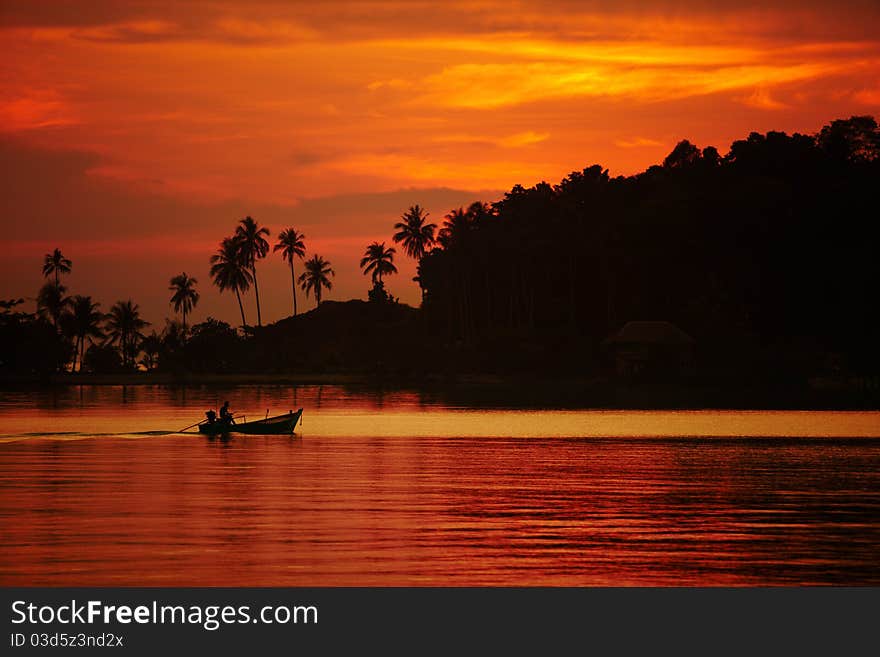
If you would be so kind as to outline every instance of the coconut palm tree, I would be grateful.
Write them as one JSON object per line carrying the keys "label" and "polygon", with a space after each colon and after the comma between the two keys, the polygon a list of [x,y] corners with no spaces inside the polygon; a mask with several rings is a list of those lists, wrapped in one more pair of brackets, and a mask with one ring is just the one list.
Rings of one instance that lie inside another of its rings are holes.
{"label": "coconut palm tree", "polygon": [[[393,227],[399,231],[393,235],[393,242],[402,243],[405,253],[420,263],[423,257],[436,242],[435,234],[436,224],[432,223],[425,224],[428,214],[417,204],[412,206],[402,215],[401,220]],[[422,283],[421,277],[417,275],[412,279],[419,284],[423,303],[425,298],[425,288]]]}
{"label": "coconut palm tree", "polygon": [[472,222],[472,218],[469,212],[460,207],[460,208],[453,210],[445,216],[443,225],[438,234],[437,238],[437,242],[447,249],[460,242],[470,229]]}
{"label": "coconut palm tree", "polygon": [[231,290],[235,292],[241,314],[242,325],[247,326],[240,293],[247,291],[253,281],[253,277],[241,260],[237,243],[234,238],[227,237],[223,239],[216,254],[211,256],[210,260],[211,264],[210,274],[215,285],[219,288],[221,293],[227,290]]}
{"label": "coconut palm tree", "polygon": [[435,242],[435,236],[436,224],[425,222],[429,214],[418,205],[413,205],[402,216],[400,221],[393,226],[399,231],[393,235],[393,242],[402,243],[405,253],[418,262]]}
{"label": "coconut palm tree", "polygon": [[186,316],[197,304],[200,298],[199,294],[195,289],[196,279],[183,273],[170,279],[170,285],[168,289],[174,292],[170,300],[170,304],[173,305],[175,312],[182,312],[182,321],[184,332],[186,331]]}
{"label": "coconut palm tree", "polygon": [[40,290],[37,297],[37,314],[42,317],[51,320],[53,326],[57,329],[61,319],[71,300],[63,294],[66,292],[66,287],[58,283],[50,281],[44,284]]}
{"label": "coconut palm tree", "polygon": [[311,259],[304,261],[305,272],[301,274],[298,280],[307,297],[312,290],[316,300],[316,307],[320,305],[322,294],[322,288],[332,289],[332,283],[329,277],[335,276],[335,272],[330,268],[330,263],[318,255],[314,255]]}
{"label": "coconut palm tree", "polygon": [[247,215],[244,219],[240,220],[239,225],[236,229],[234,237],[236,241],[243,264],[251,269],[251,273],[255,290],[258,319],[258,326],[261,326],[261,311],[258,285],[255,266],[256,261],[265,257],[269,249],[269,245],[264,236],[268,237],[270,233],[269,229],[259,226],[253,218]]}
{"label": "coconut palm tree", "polygon": [[293,311],[294,317],[297,313],[296,286],[294,267],[294,256],[300,257],[301,261],[304,257],[306,249],[304,242],[305,235],[298,232],[292,227],[280,232],[278,241],[273,248],[273,252],[282,251],[282,257],[288,262],[291,272],[291,276],[293,299]]}
{"label": "coconut palm tree", "polygon": [[91,341],[105,337],[100,325],[104,316],[98,309],[100,304],[92,301],[90,296],[76,295],[71,302],[71,329],[75,339],[73,371],[76,371],[77,353],[79,357],[79,367],[81,372],[85,351],[85,342],[87,338]]}
{"label": "coconut palm tree", "polygon": [[388,275],[397,273],[397,269],[393,262],[396,251],[393,247],[386,249],[384,243],[374,242],[367,247],[363,258],[360,260],[360,266],[364,271],[364,276],[371,272],[373,283],[380,282],[381,284],[383,275],[388,274]]}
{"label": "coconut palm tree", "polygon": [[53,253],[45,255],[44,264],[42,271],[45,278],[54,274],[56,286],[60,285],[60,275],[70,273],[72,266],[72,261],[63,256],[59,248],[55,248]]}
{"label": "coconut palm tree", "polygon": [[129,299],[127,302],[120,301],[112,306],[110,312],[105,319],[105,327],[109,343],[118,344],[122,355],[123,365],[129,367],[133,366],[140,342],[144,337],[142,330],[150,324],[141,318],[139,312],[139,306]]}

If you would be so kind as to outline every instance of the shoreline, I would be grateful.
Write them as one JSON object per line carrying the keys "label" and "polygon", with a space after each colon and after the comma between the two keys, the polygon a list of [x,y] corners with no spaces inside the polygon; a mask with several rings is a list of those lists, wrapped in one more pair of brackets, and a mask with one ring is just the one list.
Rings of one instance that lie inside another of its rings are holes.
{"label": "shoreline", "polygon": [[761,386],[695,382],[635,383],[591,377],[546,377],[475,374],[445,375],[425,375],[418,377],[381,376],[364,374],[307,372],[280,374],[243,374],[140,372],[107,374],[55,374],[49,377],[29,376],[0,376],[0,390],[50,390],[56,388],[83,386],[201,386],[282,385],[305,386],[361,386],[378,389],[420,390],[450,395],[475,394],[490,406],[505,404],[570,408],[699,410],[718,409],[791,410],[880,410],[880,392],[875,382],[832,382],[817,380],[800,383],[768,383]]}
{"label": "shoreline", "polygon": [[261,383],[268,384],[292,384],[301,385],[324,384],[344,384],[368,382],[370,378],[362,375],[309,373],[299,374],[250,374],[238,373],[234,374],[196,373],[177,374],[168,372],[96,374],[91,373],[79,374],[67,373],[53,374],[47,377],[31,375],[0,377],[0,387],[31,386],[44,387],[90,385],[131,386],[142,385],[242,385]]}

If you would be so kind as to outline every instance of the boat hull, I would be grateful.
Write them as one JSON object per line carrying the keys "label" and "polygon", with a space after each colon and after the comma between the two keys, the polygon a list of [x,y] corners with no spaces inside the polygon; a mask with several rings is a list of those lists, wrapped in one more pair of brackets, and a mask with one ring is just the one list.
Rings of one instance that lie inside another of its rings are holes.
{"label": "boat hull", "polygon": [[298,411],[255,421],[232,424],[227,424],[217,421],[213,423],[201,423],[198,428],[201,434],[210,435],[238,434],[259,435],[288,435],[293,434],[304,410],[301,407]]}

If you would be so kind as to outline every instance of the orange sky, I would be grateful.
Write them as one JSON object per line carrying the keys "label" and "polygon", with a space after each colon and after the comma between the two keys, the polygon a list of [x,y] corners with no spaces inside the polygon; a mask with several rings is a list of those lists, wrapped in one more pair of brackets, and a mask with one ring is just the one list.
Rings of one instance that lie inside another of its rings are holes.
{"label": "orange sky", "polygon": [[[92,295],[106,307],[130,295],[157,325],[169,314],[167,280],[184,269],[199,279],[203,298],[194,316],[236,320],[238,305],[209,286],[208,257],[241,216],[250,214],[276,232],[290,224],[307,234],[307,248],[330,259],[338,275],[330,299],[364,298],[369,284],[356,265],[368,241],[390,239],[392,223],[413,202],[427,207],[438,224],[447,210],[477,199],[492,201],[516,183],[555,182],[572,170],[598,162],[616,174],[630,174],[661,160],[682,137],[726,152],[731,141],[757,129],[814,132],[830,119],[880,111],[880,9],[876,2],[714,2],[484,1],[454,2],[330,1],[318,3],[254,0],[36,2],[5,0],[0,5],[0,147],[3,153],[3,257],[0,261],[0,298],[36,295],[43,254],[58,245],[75,263],[69,292]],[[264,319],[274,320],[289,314],[289,276],[278,257],[260,265]],[[400,257],[401,275],[388,281],[388,288],[404,301],[417,302],[412,264]]]}

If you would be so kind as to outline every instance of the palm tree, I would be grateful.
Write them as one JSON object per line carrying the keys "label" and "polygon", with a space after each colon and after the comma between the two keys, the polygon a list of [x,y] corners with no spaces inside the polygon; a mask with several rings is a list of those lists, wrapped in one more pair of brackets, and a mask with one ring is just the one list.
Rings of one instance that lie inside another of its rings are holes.
{"label": "palm tree", "polygon": [[269,244],[263,236],[269,236],[270,232],[267,228],[258,226],[257,222],[247,215],[244,219],[240,220],[239,225],[236,229],[234,237],[236,241],[243,264],[251,269],[251,273],[255,290],[258,318],[258,326],[261,326],[261,313],[258,284],[255,267],[256,261],[265,257],[269,249]]}
{"label": "palm tree", "polygon": [[310,290],[314,291],[314,295],[316,300],[316,307],[321,304],[322,288],[332,289],[332,284],[329,277],[335,276],[335,272],[330,268],[330,263],[317,254],[310,259],[304,262],[305,272],[301,274],[298,280],[307,297]]}
{"label": "palm tree", "polygon": [[393,227],[399,231],[393,235],[393,242],[402,243],[405,253],[418,262],[435,242],[435,236],[436,224],[426,224],[425,221],[429,214],[418,205],[412,205],[401,218],[401,222],[396,223]]}
{"label": "palm tree", "polygon": [[382,282],[382,276],[386,274],[392,274],[397,273],[397,269],[393,262],[396,251],[393,247],[386,249],[384,243],[374,242],[367,247],[363,258],[360,260],[360,266],[364,271],[364,276],[371,272],[373,283]]}
{"label": "palm tree", "polygon": [[216,254],[211,256],[210,260],[211,264],[210,274],[215,285],[219,288],[221,293],[227,290],[234,290],[240,309],[243,327],[247,325],[241,299],[241,292],[247,291],[253,281],[252,275],[244,265],[240,256],[238,245],[234,238],[227,237],[223,239]]}
{"label": "palm tree", "polygon": [[[461,207],[450,212],[444,217],[445,220],[437,238],[438,243],[451,255],[452,265],[452,277],[457,291],[455,304],[462,334],[466,334],[473,323],[472,287],[473,283],[474,253],[470,253],[472,244],[472,233],[480,227],[479,222],[484,222],[493,213],[488,205],[476,201],[470,205],[467,210]],[[487,280],[487,290],[492,289]]]}
{"label": "palm tree", "polygon": [[45,255],[44,264],[42,271],[45,278],[54,273],[56,286],[60,284],[60,274],[65,274],[70,273],[72,266],[72,261],[63,256],[59,248],[55,248],[53,253]]}
{"label": "palm tree", "polygon": [[76,371],[77,354],[79,354],[79,366],[81,372],[85,351],[85,341],[87,337],[91,342],[104,337],[100,324],[104,315],[98,311],[99,303],[93,302],[90,296],[77,295],[72,299],[71,324],[72,331],[75,338],[73,371]]}
{"label": "palm tree", "polygon": [[142,331],[150,323],[140,318],[139,306],[130,299],[126,302],[120,301],[113,305],[109,313],[106,317],[106,330],[108,338],[110,344],[119,344],[124,366],[133,366],[139,345],[139,341],[144,338]]}
{"label": "palm tree", "polygon": [[437,242],[447,249],[451,246],[460,242],[467,233],[471,227],[472,219],[470,213],[461,208],[453,210],[445,216],[443,225],[437,236]]}
{"label": "palm tree", "polygon": [[294,317],[297,313],[296,292],[294,266],[294,256],[298,256],[302,260],[304,257],[306,248],[304,242],[305,235],[298,232],[292,227],[280,232],[278,241],[273,248],[273,252],[282,251],[282,257],[288,262],[291,272],[291,276],[293,299],[293,311]]}
{"label": "palm tree", "polygon": [[50,319],[54,327],[57,329],[63,314],[70,302],[69,298],[64,296],[66,287],[56,282],[48,282],[43,285],[38,294],[37,299],[37,314],[44,318]]}
{"label": "palm tree", "polygon": [[184,333],[186,330],[186,316],[198,303],[200,296],[194,287],[198,280],[193,277],[190,277],[184,272],[170,279],[170,286],[168,289],[174,292],[170,300],[170,304],[173,305],[175,312],[182,312],[183,325]]}
{"label": "palm tree", "polygon": [[[393,235],[393,242],[402,243],[405,253],[420,263],[423,257],[436,242],[435,236],[436,224],[425,224],[428,214],[417,204],[410,207],[394,227],[398,232]],[[412,279],[419,284],[422,296],[422,301],[424,302],[426,290],[422,283],[421,279],[418,275]]]}

